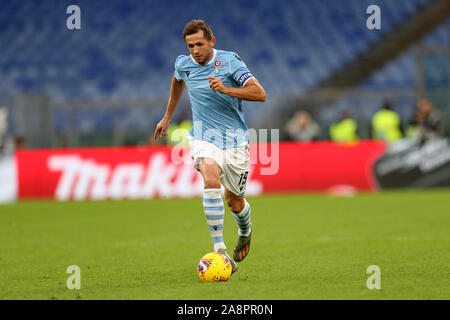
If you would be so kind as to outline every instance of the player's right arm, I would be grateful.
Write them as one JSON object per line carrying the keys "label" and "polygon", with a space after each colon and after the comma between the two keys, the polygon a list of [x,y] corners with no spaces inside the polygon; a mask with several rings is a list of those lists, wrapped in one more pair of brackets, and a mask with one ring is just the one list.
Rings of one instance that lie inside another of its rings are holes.
{"label": "player's right arm", "polygon": [[161,120],[157,125],[154,134],[154,140],[158,139],[158,135],[163,136],[167,135],[166,131],[168,128],[173,114],[179,102],[183,92],[185,86],[185,82],[180,80],[180,81],[174,76],[172,80],[169,99],[164,116]]}

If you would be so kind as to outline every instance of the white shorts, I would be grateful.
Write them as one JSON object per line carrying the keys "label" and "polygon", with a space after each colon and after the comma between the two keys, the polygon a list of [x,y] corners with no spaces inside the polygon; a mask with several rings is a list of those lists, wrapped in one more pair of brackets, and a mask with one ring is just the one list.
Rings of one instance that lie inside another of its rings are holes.
{"label": "white shorts", "polygon": [[221,183],[226,189],[239,196],[244,196],[249,172],[249,163],[250,155],[248,149],[248,144],[234,148],[224,149],[220,149],[211,143],[204,141],[196,140],[192,140],[189,142],[190,148],[190,154],[194,162],[194,168],[198,171],[198,163],[203,158],[212,158],[218,164],[222,171],[220,178]]}

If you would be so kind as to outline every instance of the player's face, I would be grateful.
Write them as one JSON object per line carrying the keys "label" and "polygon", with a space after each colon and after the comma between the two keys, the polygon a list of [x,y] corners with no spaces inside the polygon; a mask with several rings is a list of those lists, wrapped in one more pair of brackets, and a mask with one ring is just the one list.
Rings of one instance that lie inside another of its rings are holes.
{"label": "player's face", "polygon": [[185,40],[191,55],[195,60],[198,64],[204,65],[210,58],[212,54],[212,49],[215,42],[215,38],[212,38],[209,42],[205,37],[203,31],[196,32],[198,33],[185,36]]}

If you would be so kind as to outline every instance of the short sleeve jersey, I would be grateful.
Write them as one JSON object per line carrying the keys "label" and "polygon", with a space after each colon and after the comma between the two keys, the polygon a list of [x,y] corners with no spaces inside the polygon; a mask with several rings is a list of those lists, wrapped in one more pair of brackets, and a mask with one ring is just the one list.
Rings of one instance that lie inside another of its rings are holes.
{"label": "short sleeve jersey", "polygon": [[214,92],[209,86],[209,80],[205,77],[212,76],[221,79],[225,86],[239,87],[243,87],[249,79],[253,78],[246,65],[236,53],[222,50],[213,49],[213,55],[209,61],[204,65],[200,65],[190,56],[181,55],[176,59],[174,75],[178,81],[184,81],[188,90],[193,118],[193,126],[188,135],[190,139],[206,141],[211,143],[222,149],[237,147],[248,143],[248,129],[244,119],[242,108],[242,100],[219,92]]}

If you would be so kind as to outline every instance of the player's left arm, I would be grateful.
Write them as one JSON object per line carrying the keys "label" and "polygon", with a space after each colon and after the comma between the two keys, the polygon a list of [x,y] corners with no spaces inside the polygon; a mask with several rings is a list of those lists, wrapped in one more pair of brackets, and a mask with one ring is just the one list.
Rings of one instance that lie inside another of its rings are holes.
{"label": "player's left arm", "polygon": [[221,79],[214,77],[210,76],[206,77],[209,81],[209,85],[211,89],[215,92],[219,91],[220,93],[229,95],[235,97],[239,99],[253,101],[259,101],[264,102],[266,98],[266,94],[264,89],[256,78],[252,77],[246,81],[243,87],[229,87],[224,85]]}

